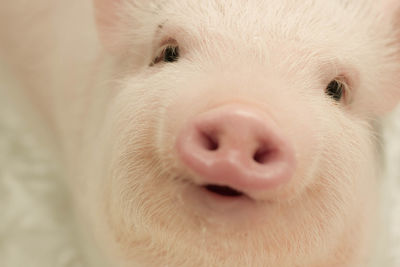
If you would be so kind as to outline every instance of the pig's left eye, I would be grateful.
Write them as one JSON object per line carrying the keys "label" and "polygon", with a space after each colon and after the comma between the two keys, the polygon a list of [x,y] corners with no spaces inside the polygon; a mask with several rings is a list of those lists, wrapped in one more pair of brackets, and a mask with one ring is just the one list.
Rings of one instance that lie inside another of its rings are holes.
{"label": "pig's left eye", "polygon": [[169,63],[175,62],[179,60],[180,54],[179,46],[176,44],[169,44],[165,46],[164,46],[153,61],[151,65],[153,65],[158,64],[162,62]]}
{"label": "pig's left eye", "polygon": [[332,80],[328,85],[326,89],[326,94],[336,101],[341,101],[344,96],[346,88],[346,85],[342,82],[340,80],[334,79],[336,80]]}

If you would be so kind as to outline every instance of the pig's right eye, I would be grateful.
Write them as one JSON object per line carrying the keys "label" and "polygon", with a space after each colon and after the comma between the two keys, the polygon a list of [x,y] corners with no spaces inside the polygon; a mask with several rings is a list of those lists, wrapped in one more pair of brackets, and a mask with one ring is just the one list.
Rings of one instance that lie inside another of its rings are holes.
{"label": "pig's right eye", "polygon": [[176,44],[169,44],[165,46],[164,46],[153,61],[151,65],[152,66],[156,64],[163,63],[161,62],[170,63],[175,62],[179,60],[180,55],[179,46]]}

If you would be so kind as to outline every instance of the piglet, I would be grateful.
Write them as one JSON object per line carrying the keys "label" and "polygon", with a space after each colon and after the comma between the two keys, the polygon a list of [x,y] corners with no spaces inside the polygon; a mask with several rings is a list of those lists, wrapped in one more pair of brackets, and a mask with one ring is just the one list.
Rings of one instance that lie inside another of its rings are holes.
{"label": "piglet", "polygon": [[37,107],[59,145],[85,241],[92,251],[93,267],[107,262],[108,266],[137,267],[179,266],[186,267],[234,266],[271,267],[364,267],[371,263],[378,230],[377,226],[379,167],[376,122],[395,107],[400,98],[400,2],[396,0],[302,0],[203,0],[42,0],[32,1],[15,0],[0,2],[0,52],[25,85],[25,93]]}

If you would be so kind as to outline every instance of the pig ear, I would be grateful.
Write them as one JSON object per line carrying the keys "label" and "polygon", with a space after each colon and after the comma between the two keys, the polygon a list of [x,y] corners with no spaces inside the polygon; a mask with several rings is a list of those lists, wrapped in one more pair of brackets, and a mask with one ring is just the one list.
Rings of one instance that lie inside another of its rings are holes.
{"label": "pig ear", "polygon": [[[383,14],[391,19],[392,24],[393,23],[395,31],[397,31],[397,37],[400,38],[400,1],[398,0],[381,0],[383,1],[383,5],[382,10],[383,8]],[[400,39],[398,39],[399,40],[400,42]]]}
{"label": "pig ear", "polygon": [[389,92],[389,97],[393,97],[394,103],[395,101],[394,106],[395,106],[400,103],[400,1],[398,0],[386,0],[390,2],[388,4],[386,7],[387,13],[388,11],[390,15],[391,13],[392,19],[393,29],[395,33],[395,38],[394,45],[397,52],[395,56],[395,59],[397,63],[398,69],[397,67],[398,72],[396,74],[397,79],[395,79],[395,88],[393,92]]}
{"label": "pig ear", "polygon": [[391,26],[392,32],[393,40],[390,44],[393,48],[394,54],[392,55],[394,64],[394,66],[391,77],[392,77],[392,81],[385,88],[381,88],[383,92],[380,92],[380,96],[376,96],[380,101],[380,103],[376,103],[378,111],[381,115],[391,111],[400,103],[400,0],[383,0],[378,2],[383,4],[382,13],[385,17],[390,19]]}
{"label": "pig ear", "polygon": [[119,41],[118,41],[116,31],[118,29],[118,25],[121,21],[119,14],[121,9],[121,5],[123,4],[124,0],[93,0],[94,9],[96,22],[98,31],[99,37],[104,46],[107,50],[112,51],[117,50]]}

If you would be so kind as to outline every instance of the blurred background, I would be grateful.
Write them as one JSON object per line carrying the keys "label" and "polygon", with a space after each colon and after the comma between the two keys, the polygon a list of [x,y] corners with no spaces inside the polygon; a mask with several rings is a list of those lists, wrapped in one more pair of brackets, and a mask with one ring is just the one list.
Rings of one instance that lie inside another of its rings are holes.
{"label": "blurred background", "polygon": [[86,266],[80,253],[79,244],[75,230],[74,217],[68,197],[68,192],[60,165],[48,143],[41,134],[41,123],[29,106],[29,102],[19,96],[19,87],[18,83],[0,59],[0,267],[80,267]]}

